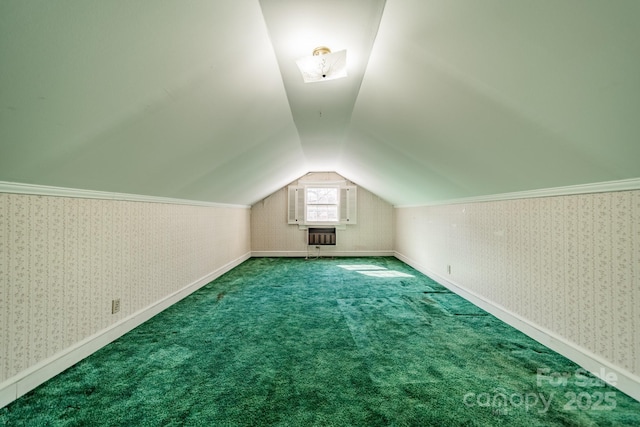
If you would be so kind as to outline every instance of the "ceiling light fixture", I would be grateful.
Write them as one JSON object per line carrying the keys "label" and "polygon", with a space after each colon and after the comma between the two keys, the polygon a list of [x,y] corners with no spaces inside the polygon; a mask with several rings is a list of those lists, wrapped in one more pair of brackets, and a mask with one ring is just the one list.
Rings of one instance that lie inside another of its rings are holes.
{"label": "ceiling light fixture", "polygon": [[311,56],[302,58],[296,61],[297,64],[302,74],[304,82],[307,83],[332,80],[345,77],[347,76],[346,63],[346,50],[344,50],[333,53],[328,47],[321,46],[314,49]]}

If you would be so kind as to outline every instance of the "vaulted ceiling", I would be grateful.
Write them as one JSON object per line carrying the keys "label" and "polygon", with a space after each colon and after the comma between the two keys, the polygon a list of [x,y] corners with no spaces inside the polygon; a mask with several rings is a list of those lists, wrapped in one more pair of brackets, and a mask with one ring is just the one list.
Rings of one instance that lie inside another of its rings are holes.
{"label": "vaulted ceiling", "polygon": [[[66,2],[7,0],[0,2],[0,181],[5,181],[250,205],[309,171],[335,171],[396,205],[419,204],[484,195],[640,177],[640,3],[636,0],[482,0],[248,0],[216,1],[140,0],[136,1],[70,0]],[[347,50],[348,78],[305,85],[294,63],[320,45]]]}

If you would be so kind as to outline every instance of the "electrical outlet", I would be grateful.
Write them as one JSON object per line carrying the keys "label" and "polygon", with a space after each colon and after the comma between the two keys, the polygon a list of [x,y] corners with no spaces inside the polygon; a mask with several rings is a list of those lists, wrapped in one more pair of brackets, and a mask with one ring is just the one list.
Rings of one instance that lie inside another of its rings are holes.
{"label": "electrical outlet", "polygon": [[112,300],[112,314],[118,313],[120,310],[120,300],[119,298],[117,299]]}

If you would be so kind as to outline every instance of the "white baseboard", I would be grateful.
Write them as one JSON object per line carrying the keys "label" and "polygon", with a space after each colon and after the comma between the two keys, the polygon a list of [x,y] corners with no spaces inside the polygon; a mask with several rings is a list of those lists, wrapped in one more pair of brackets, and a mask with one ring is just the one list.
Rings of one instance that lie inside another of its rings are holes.
{"label": "white baseboard", "polygon": [[303,258],[307,257],[312,258],[321,257],[319,258],[328,257],[362,257],[385,256],[394,256],[395,254],[393,250],[385,251],[334,251],[323,246],[319,253],[317,249],[309,249],[309,251],[253,251],[251,254],[252,257],[301,257]]}
{"label": "white baseboard", "polygon": [[77,343],[57,354],[25,370],[0,384],[0,409],[28,392],[82,360],[179,301],[228,271],[250,258],[249,252],[232,261],[179,290],[167,296],[153,304],[121,320],[107,328]]}
{"label": "white baseboard", "polygon": [[603,372],[607,374],[614,373],[617,380],[613,386],[640,402],[640,377],[617,366],[586,349],[561,337],[552,331],[535,324],[501,306],[496,304],[452,281],[432,271],[410,258],[395,251],[395,257],[421,272],[460,296],[486,311],[535,340],[571,360],[586,370],[601,378]]}

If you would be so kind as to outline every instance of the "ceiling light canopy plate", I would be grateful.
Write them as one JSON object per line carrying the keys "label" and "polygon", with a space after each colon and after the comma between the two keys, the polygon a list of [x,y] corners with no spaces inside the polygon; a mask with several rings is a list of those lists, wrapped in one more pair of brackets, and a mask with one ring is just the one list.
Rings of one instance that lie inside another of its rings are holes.
{"label": "ceiling light canopy plate", "polygon": [[346,60],[346,50],[337,51],[332,53],[329,47],[321,46],[314,49],[311,56],[301,58],[296,61],[305,83],[309,83],[332,80],[347,77]]}

